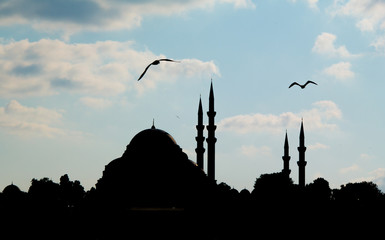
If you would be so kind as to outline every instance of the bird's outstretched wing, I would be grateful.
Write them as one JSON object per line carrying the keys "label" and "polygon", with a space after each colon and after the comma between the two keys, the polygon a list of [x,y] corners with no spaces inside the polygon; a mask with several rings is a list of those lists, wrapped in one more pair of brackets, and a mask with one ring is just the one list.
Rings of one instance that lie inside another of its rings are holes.
{"label": "bird's outstretched wing", "polygon": [[317,85],[318,85],[318,84],[312,81],[308,80],[305,84],[304,86],[305,86],[310,83]]}
{"label": "bird's outstretched wing", "polygon": [[171,59],[160,59],[157,61],[165,61],[174,62],[178,62],[180,61],[176,61]]}
{"label": "bird's outstretched wing", "polygon": [[288,87],[290,88],[295,85],[302,86],[296,82],[294,82]]}
{"label": "bird's outstretched wing", "polygon": [[176,62],[180,62],[178,61],[177,61],[170,59],[159,59],[154,61],[146,67],[144,71],[138,79],[138,81],[143,77],[151,65],[158,65],[160,61]]}
{"label": "bird's outstretched wing", "polygon": [[138,79],[138,81],[143,77],[149,68],[152,64],[152,63],[148,65],[145,69],[143,73],[142,73]]}

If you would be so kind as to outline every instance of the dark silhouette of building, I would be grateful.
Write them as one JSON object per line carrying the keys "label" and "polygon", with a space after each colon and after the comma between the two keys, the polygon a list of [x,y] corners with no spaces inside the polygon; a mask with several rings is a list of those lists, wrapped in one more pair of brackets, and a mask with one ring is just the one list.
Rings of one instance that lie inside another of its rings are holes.
{"label": "dark silhouette of building", "polygon": [[103,175],[98,181],[96,185],[96,190],[98,194],[106,203],[128,208],[139,207],[155,207],[170,208],[191,206],[203,202],[208,184],[208,179],[203,170],[187,157],[171,135],[164,131],[156,128],[153,124],[151,128],[141,131],[131,140],[122,156],[112,161],[106,165]]}
{"label": "dark silhouette of building", "polygon": [[198,124],[196,125],[197,133],[196,142],[197,140],[197,148],[195,149],[196,155],[196,159],[198,167],[200,167],[203,171],[204,167],[204,151],[205,153],[204,142],[205,138],[203,134],[204,129],[205,127],[203,124],[203,112],[201,99],[201,97],[199,101],[198,114]]}
{"label": "dark silhouette of building", "polygon": [[217,140],[215,136],[215,132],[216,128],[214,117],[215,118],[216,113],[214,109],[214,95],[212,82],[211,81],[209,100],[209,111],[207,112],[209,123],[207,126],[208,134],[208,136],[206,140],[208,145],[207,148],[207,174],[210,180],[215,180],[215,144]]}
{"label": "dark silhouette of building", "polygon": [[[285,137],[283,161],[283,168],[281,172],[260,175],[256,180],[251,194],[246,188],[239,192],[225,183],[215,183],[215,118],[213,86],[211,82],[209,100],[207,150],[207,176],[204,171],[204,131],[202,102],[200,97],[198,109],[196,163],[190,160],[170,134],[153,126],[138,133],[131,140],[122,156],[108,163],[95,187],[86,192],[78,180],[71,181],[66,173],[60,179],[60,183],[55,183],[50,178],[32,179],[28,193],[23,192],[16,186],[12,184],[6,187],[0,195],[0,212],[9,225],[2,225],[5,230],[19,234],[10,238],[15,239],[128,239],[132,238],[151,239],[245,239],[261,236],[269,236],[273,233],[280,237],[287,237],[287,233],[300,226],[307,230],[296,233],[298,238],[309,238],[308,232],[313,232],[330,237],[330,232],[339,237],[357,236],[357,232],[365,233],[367,239],[371,231],[376,237],[379,233],[373,230],[383,228],[383,221],[366,221],[385,214],[385,196],[373,182],[351,183],[341,186],[341,189],[330,189],[329,184],[325,179],[319,178],[305,186],[305,141],[303,119],[301,123],[298,150],[299,184],[295,185],[290,177],[290,161],[287,131]],[[16,231],[11,228],[14,224],[17,228]]]}
{"label": "dark silhouette of building", "polygon": [[15,210],[20,211],[25,206],[21,206],[26,203],[26,193],[21,191],[17,186],[12,183],[4,188],[2,193],[2,197],[0,203],[3,203],[6,207],[2,209],[4,206],[0,206],[0,210],[3,211],[1,212],[10,210],[13,211]]}
{"label": "dark silhouette of building", "polygon": [[299,139],[299,145],[298,149],[299,155],[299,161],[297,161],[297,162],[299,169],[299,178],[298,183],[300,187],[305,187],[305,167],[307,163],[305,160],[305,153],[306,149],[305,144],[305,140],[303,124],[303,120],[302,118],[301,125]]}
{"label": "dark silhouette of building", "polygon": [[18,188],[20,187],[18,187],[12,183],[11,184],[7,186],[4,188],[2,193],[5,195],[10,196],[16,196],[21,194],[19,193],[22,193],[20,189]]}
{"label": "dark silhouette of building", "polygon": [[289,162],[291,158],[289,155],[289,146],[288,142],[287,131],[286,131],[284,147],[284,156],[282,156],[283,162],[283,168],[282,173],[288,177],[290,176],[291,171],[289,166]]}

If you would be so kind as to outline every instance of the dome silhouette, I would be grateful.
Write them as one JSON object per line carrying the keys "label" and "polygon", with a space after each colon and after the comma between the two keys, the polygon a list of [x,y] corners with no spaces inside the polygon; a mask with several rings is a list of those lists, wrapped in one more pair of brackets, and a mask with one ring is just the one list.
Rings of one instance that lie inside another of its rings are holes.
{"label": "dome silhouette", "polygon": [[126,150],[121,157],[112,161],[106,165],[103,175],[96,185],[96,190],[109,199],[133,206],[165,206],[169,207],[182,206],[202,195],[206,188],[208,181],[206,175],[193,161],[189,160],[187,155],[181,149],[172,136],[163,130],[157,129],[153,126],[152,128],[144,130],[135,135],[127,146]]}
{"label": "dome silhouette", "polygon": [[134,136],[127,147],[126,151],[123,155],[124,158],[127,154],[131,154],[135,153],[138,154],[142,154],[142,161],[149,161],[157,159],[162,158],[170,160],[170,156],[177,151],[183,153],[181,149],[177,144],[174,138],[168,133],[162,130],[156,129],[153,125],[150,129],[146,129],[140,132]]}
{"label": "dome silhouette", "polygon": [[11,184],[7,186],[3,189],[3,194],[8,195],[16,195],[21,193],[21,190],[16,186],[17,185]]}
{"label": "dome silhouette", "polygon": [[136,135],[135,135],[133,139],[131,140],[130,145],[141,147],[146,147],[144,146],[153,147],[160,147],[157,145],[161,144],[165,146],[177,145],[175,140],[171,135],[164,131],[159,129],[156,129],[154,125],[152,128],[143,130]]}

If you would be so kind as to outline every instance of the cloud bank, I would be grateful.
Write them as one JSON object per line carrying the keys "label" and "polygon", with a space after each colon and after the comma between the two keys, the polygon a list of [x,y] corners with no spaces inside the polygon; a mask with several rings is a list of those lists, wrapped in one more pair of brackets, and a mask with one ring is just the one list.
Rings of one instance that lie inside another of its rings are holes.
{"label": "cloud bank", "polygon": [[366,32],[370,32],[378,30],[385,30],[385,2],[376,0],[350,0],[348,1],[334,1],[334,4],[330,11],[332,15],[347,16],[351,17],[356,18],[357,22],[356,25],[361,31]]}
{"label": "cloud bank", "polygon": [[251,0],[189,0],[185,1],[171,0],[160,1],[150,0],[142,1],[130,0],[126,1],[118,0],[68,0],[64,1],[60,0],[34,0],[33,2],[26,0],[5,0],[0,3],[0,25],[7,26],[18,24],[22,24],[31,25],[33,28],[45,31],[61,31],[67,36],[79,31],[86,30],[91,31],[112,30],[131,29],[140,26],[143,18],[150,15],[154,16],[165,16],[179,14],[196,9],[204,9],[211,8],[218,4],[231,4],[236,8],[256,8]]}
{"label": "cloud bank", "polygon": [[377,0],[347,0],[343,1],[339,0],[334,2],[333,6],[329,10],[332,16],[344,16],[349,17],[355,19],[356,23],[356,27],[362,32],[368,32],[372,34],[377,35],[374,41],[369,45],[374,47],[378,52],[385,53],[385,37],[384,33],[385,27],[385,2]]}
{"label": "cloud bank", "polygon": [[220,75],[219,70],[213,61],[204,62],[197,59],[181,59],[181,64],[161,64],[150,69],[139,86],[136,80],[147,65],[155,59],[164,58],[164,55],[157,55],[148,50],[142,51],[135,50],[134,43],[129,41],[125,42],[107,41],[83,44],[71,44],[58,40],[42,39],[36,42],[25,40],[0,44],[0,96],[9,98],[35,96],[47,96],[67,92],[80,94],[88,96],[113,96],[132,90],[138,93],[154,87],[160,82],[174,81],[181,78],[193,78],[215,74]]}
{"label": "cloud bank", "polygon": [[7,133],[24,137],[46,137],[51,138],[57,136],[64,136],[72,133],[59,128],[52,126],[59,122],[62,117],[61,111],[54,110],[41,107],[35,107],[37,108],[23,106],[17,100],[12,100],[5,106],[0,108],[0,128],[4,129]]}

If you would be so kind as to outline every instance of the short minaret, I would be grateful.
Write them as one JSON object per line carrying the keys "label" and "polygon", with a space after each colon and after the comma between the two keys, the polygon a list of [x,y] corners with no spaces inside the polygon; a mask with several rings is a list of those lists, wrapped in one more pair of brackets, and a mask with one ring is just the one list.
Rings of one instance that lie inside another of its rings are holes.
{"label": "short minaret", "polygon": [[284,147],[284,156],[282,156],[283,162],[283,168],[282,173],[289,177],[291,171],[289,167],[289,162],[291,158],[289,155],[289,146],[288,142],[287,131],[286,131]]}
{"label": "short minaret", "polygon": [[207,113],[209,121],[209,124],[207,125],[208,135],[207,140],[206,138],[207,144],[207,174],[210,180],[215,180],[215,144],[217,140],[215,136],[216,125],[214,124],[214,120],[216,113],[214,110],[214,99],[213,86],[211,81],[209,100],[209,110]]}
{"label": "short minaret", "polygon": [[198,124],[196,125],[197,133],[196,142],[197,140],[197,146],[195,150],[196,154],[196,160],[198,167],[200,167],[203,171],[204,167],[204,151],[205,153],[204,143],[205,137],[203,136],[203,132],[205,127],[203,124],[203,114],[201,98],[200,98],[199,102],[198,113]]}
{"label": "short minaret", "polygon": [[306,149],[305,144],[305,139],[303,125],[303,120],[302,118],[301,125],[299,140],[300,142],[298,149],[299,153],[299,160],[297,163],[299,167],[299,178],[298,183],[300,187],[305,187],[305,167],[307,163],[305,160],[305,153]]}

